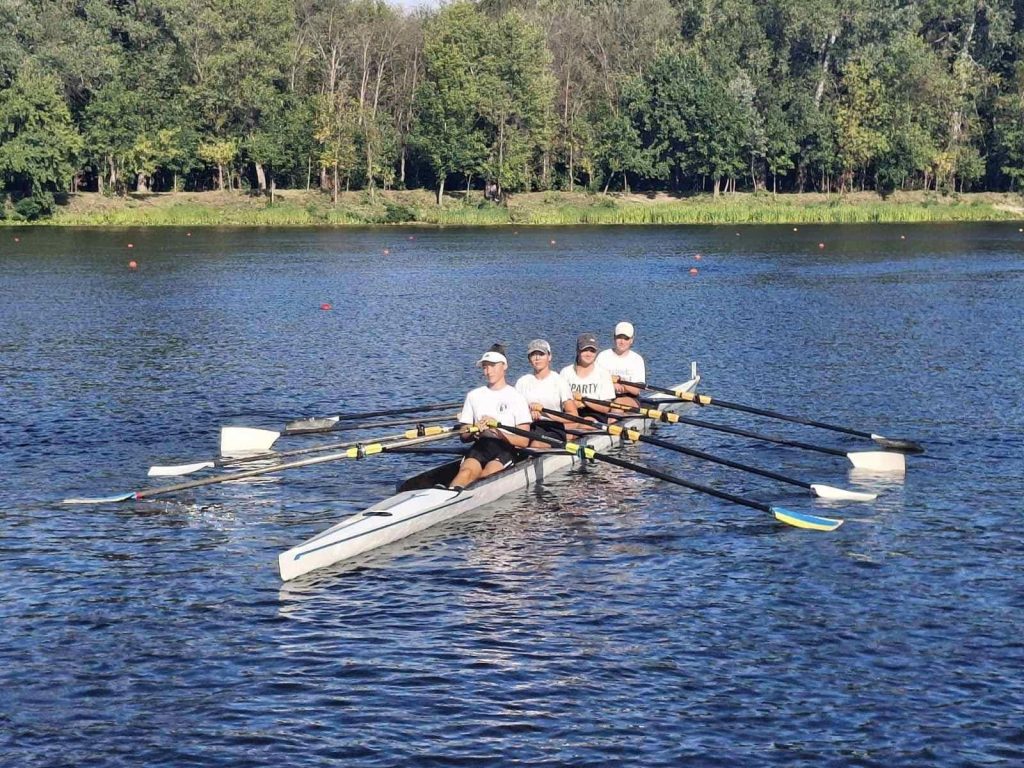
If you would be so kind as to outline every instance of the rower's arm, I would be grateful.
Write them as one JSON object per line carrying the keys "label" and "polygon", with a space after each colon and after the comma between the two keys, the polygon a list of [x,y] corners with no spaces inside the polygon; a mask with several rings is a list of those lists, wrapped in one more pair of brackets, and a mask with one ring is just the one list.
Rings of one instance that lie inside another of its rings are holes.
{"label": "rower's arm", "polygon": [[[514,434],[499,428],[498,431],[507,442],[514,447],[519,448],[525,448],[529,446],[530,442],[530,438],[522,435]],[[518,430],[528,431],[533,428],[533,423],[526,423],[517,425]]]}
{"label": "rower's arm", "polygon": [[630,396],[635,398],[639,398],[641,390],[639,387],[632,386],[628,386],[622,383],[619,376],[613,376],[613,380],[616,394]]}

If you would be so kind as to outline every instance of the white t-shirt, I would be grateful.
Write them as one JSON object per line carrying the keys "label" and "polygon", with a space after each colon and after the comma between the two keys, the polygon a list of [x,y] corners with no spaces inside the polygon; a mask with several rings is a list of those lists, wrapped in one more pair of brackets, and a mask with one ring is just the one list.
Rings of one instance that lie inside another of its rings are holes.
{"label": "white t-shirt", "polygon": [[577,393],[585,397],[603,400],[613,400],[616,396],[613,382],[610,373],[596,364],[588,377],[582,378],[577,375],[574,365],[570,364],[560,371],[560,375],[568,384],[572,392]]}
{"label": "white t-shirt", "polygon": [[631,349],[624,355],[619,355],[612,349],[607,349],[599,353],[596,359],[596,364],[607,370],[610,374],[626,381],[637,383],[646,383],[646,376],[645,363],[642,357]]}
{"label": "white t-shirt", "polygon": [[515,388],[507,384],[499,390],[493,390],[485,386],[478,387],[468,393],[458,419],[462,424],[473,424],[485,417],[495,418],[502,426],[513,426],[532,423],[532,418],[528,402]]}
{"label": "white t-shirt", "polygon": [[530,403],[540,403],[543,407],[561,411],[565,402],[573,400],[573,394],[567,382],[556,372],[550,371],[544,379],[540,379],[533,373],[523,375],[517,380],[515,387],[526,399]]}

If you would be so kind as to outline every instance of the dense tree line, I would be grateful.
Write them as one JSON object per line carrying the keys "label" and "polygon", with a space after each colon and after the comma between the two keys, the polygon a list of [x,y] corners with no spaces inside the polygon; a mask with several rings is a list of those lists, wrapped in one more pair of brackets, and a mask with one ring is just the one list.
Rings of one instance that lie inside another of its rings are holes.
{"label": "dense tree line", "polygon": [[446,188],[555,189],[708,191],[761,190],[1018,189],[1024,182],[1024,0],[465,0],[433,10],[405,12],[378,0],[0,0],[0,181],[7,211],[28,218],[46,214],[63,194],[84,189],[110,193],[227,188],[274,192],[275,188],[365,189],[429,187],[441,198]]}

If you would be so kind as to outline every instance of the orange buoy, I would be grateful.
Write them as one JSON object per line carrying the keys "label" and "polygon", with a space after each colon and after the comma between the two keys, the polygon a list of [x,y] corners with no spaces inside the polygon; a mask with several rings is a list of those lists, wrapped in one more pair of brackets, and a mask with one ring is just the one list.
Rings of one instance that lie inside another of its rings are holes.
{"label": "orange buoy", "polygon": [[134,260],[130,260],[128,264],[129,269],[133,270],[137,269],[137,262]]}
{"label": "orange buoy", "polygon": [[689,274],[694,276],[698,274],[698,269],[694,267],[693,267],[689,269]]}
{"label": "orange buoy", "polygon": [[320,309],[323,310],[331,310],[333,306],[329,303],[325,303],[320,304]]}

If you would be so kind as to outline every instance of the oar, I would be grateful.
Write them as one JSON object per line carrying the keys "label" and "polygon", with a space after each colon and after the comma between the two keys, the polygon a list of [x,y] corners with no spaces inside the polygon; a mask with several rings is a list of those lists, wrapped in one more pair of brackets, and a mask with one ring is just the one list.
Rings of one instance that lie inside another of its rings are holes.
{"label": "oar", "polygon": [[[877,498],[877,493],[857,492],[817,483],[811,483],[766,470],[719,457],[652,436],[645,435],[639,431],[626,428],[609,423],[606,428],[609,435],[623,435],[631,441],[646,443],[736,469],[807,489],[815,496],[831,500],[869,501]],[[585,420],[559,411],[544,408],[544,412],[567,420],[584,422]]]}
{"label": "oar", "polygon": [[221,483],[297,468],[349,458],[361,458],[390,451],[407,446],[421,444],[450,437],[463,431],[476,431],[476,426],[468,427],[438,427],[433,429],[443,430],[438,434],[390,443],[374,443],[355,446],[341,452],[234,473],[224,474],[212,477],[164,486],[150,488],[104,497],[64,499],[63,504],[92,504],[109,503],[143,499],[212,484]]}
{"label": "oar", "polygon": [[624,468],[744,506],[771,514],[776,520],[795,527],[814,530],[829,531],[836,529],[843,523],[843,519],[834,519],[795,511],[759,502],[682,479],[664,472],[597,451],[584,445],[567,441],[560,441],[543,434],[502,425],[503,430],[531,438],[565,450],[575,455],[600,461]]}
{"label": "oar", "polygon": [[453,401],[412,407],[307,419],[301,419],[288,422],[283,430],[278,431],[246,427],[225,426],[221,428],[220,454],[226,456],[268,451],[275,441],[282,436],[325,433],[340,429],[339,423],[345,421],[360,420],[384,416],[420,413],[458,407],[462,401]]}
{"label": "oar", "polygon": [[[905,455],[901,452],[873,451],[845,452],[841,450],[775,437],[740,429],[683,417],[677,414],[644,407],[634,410],[613,404],[609,401],[595,400],[599,404],[610,404],[624,411],[669,423],[680,423],[778,444],[847,458],[855,468],[874,472],[905,473],[906,467]],[[582,397],[583,402],[589,402],[591,398]]]}
{"label": "oar", "polygon": [[[274,459],[280,459],[302,455],[347,449],[368,442],[364,440],[325,444],[307,448],[281,452],[266,452],[242,457],[222,459],[212,459],[180,465],[156,465],[150,467],[147,474],[151,477],[178,476],[190,474],[204,469],[231,466]],[[377,442],[441,434],[441,427],[426,427],[420,426],[414,430],[407,430],[398,434],[373,438]],[[356,425],[361,428],[367,428],[371,426],[386,426],[394,422],[386,422],[378,425]],[[422,420],[422,421],[447,420],[448,416]]]}
{"label": "oar", "polygon": [[924,453],[925,449],[918,443],[910,440],[898,438],[890,438],[877,434],[795,416],[791,416],[773,411],[736,403],[693,392],[661,387],[647,383],[637,383],[621,380],[617,383],[672,395],[680,400],[706,406],[711,405],[727,408],[743,412],[786,421],[869,439],[886,449],[915,454]]}

